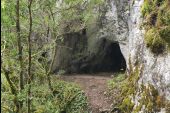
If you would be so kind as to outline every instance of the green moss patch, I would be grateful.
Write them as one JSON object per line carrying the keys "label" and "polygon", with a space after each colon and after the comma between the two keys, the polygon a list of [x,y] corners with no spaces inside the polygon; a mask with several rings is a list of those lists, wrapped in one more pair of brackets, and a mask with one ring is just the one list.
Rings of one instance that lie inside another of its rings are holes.
{"label": "green moss patch", "polygon": [[163,52],[165,48],[165,44],[166,45],[164,40],[162,39],[156,29],[152,28],[153,29],[149,29],[147,32],[146,30],[145,39],[147,47],[149,47],[153,53],[154,53],[158,54]]}
{"label": "green moss patch", "polygon": [[125,113],[126,112],[130,113],[132,110],[134,106],[134,103],[132,103],[131,98],[124,98],[121,105],[120,104],[119,109],[121,109],[121,111]]}
{"label": "green moss patch", "polygon": [[149,0],[145,0],[143,5],[142,8],[142,14],[145,18],[148,14],[149,16],[150,11],[151,12],[153,8],[153,2],[152,2]]}
{"label": "green moss patch", "polygon": [[[137,65],[136,67],[133,71],[132,67],[130,70],[131,70],[131,74],[128,76],[123,75],[119,76],[117,76],[111,81],[109,81],[110,83],[110,87],[111,85],[113,89],[113,92],[117,92],[116,93],[116,94],[114,93],[114,98],[116,102],[114,104],[113,102],[114,106],[114,107],[118,108],[121,112],[122,113],[131,113],[132,109],[133,111],[134,103],[132,101],[133,96],[135,96],[137,89],[137,83],[139,79],[139,68]],[[128,62],[130,63],[130,67],[132,66],[131,63],[132,62]],[[111,84],[111,82],[113,82],[113,84]]]}
{"label": "green moss patch", "polygon": [[148,48],[155,54],[160,54],[164,52],[166,48],[167,44],[170,49],[170,1],[168,0],[145,0],[143,4],[141,10],[143,18],[144,16],[145,22],[144,24],[146,32],[145,35],[145,41]]}

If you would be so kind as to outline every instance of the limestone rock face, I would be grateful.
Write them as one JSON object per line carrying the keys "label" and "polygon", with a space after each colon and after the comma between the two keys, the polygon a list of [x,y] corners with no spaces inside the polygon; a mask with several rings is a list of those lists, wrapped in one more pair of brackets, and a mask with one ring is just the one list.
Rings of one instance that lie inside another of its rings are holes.
{"label": "limestone rock face", "polygon": [[[63,70],[67,73],[82,73],[91,72],[89,73],[104,71],[114,71],[125,70],[126,66],[126,64],[125,60],[127,60],[128,53],[128,39],[127,41],[128,35],[128,16],[129,12],[128,7],[128,1],[126,0],[122,0],[118,1],[110,0],[112,1],[107,1],[101,8],[98,12],[102,14],[99,18],[95,18],[94,22],[90,22],[92,23],[86,27],[84,34],[77,37],[76,33],[71,33],[66,36],[63,36],[65,43],[63,44],[59,43],[58,45],[61,47],[57,47],[54,62],[55,60],[52,71],[55,72],[59,72],[57,71]],[[75,49],[71,44],[73,43],[77,46],[77,44],[83,47],[86,47],[81,49],[81,53],[78,49]],[[75,38],[79,40],[80,41],[75,43]],[[71,40],[65,37],[72,37]],[[72,51],[67,49],[72,48]],[[69,42],[69,41],[73,41],[74,42]]]}
{"label": "limestone rock face", "polygon": [[57,39],[56,42],[57,43],[55,55],[54,61],[52,69],[53,72],[64,71],[68,72],[66,73],[74,72],[78,72],[79,66],[79,64],[78,63],[82,61],[77,62],[77,64],[75,67],[74,64],[75,60],[82,58],[85,55],[87,46],[87,36],[82,33],[76,32],[74,33],[70,33],[62,35],[62,37]]}
{"label": "limestone rock face", "polygon": [[170,54],[168,51],[161,55],[153,55],[148,48],[147,49],[144,40],[144,35],[145,31],[140,27],[142,23],[141,12],[140,8],[143,3],[143,0],[135,0],[134,4],[131,6],[130,10],[130,14],[128,22],[129,24],[129,35],[128,39],[129,43],[129,55],[134,67],[136,62],[139,62],[139,64],[143,65],[143,69],[141,74],[140,77],[139,84],[143,83],[144,84],[151,84],[159,91],[161,95],[164,95],[167,100],[170,100]]}
{"label": "limestone rock face", "polygon": [[[142,67],[140,71],[140,77],[138,83],[138,87],[142,84],[147,86],[149,84],[153,86],[159,92],[161,96],[165,96],[166,100],[170,101],[170,52],[166,51],[164,54],[160,55],[155,55],[147,48],[145,43],[144,40],[144,36],[145,30],[141,26],[143,22],[143,20],[141,14],[141,7],[144,1],[145,0],[129,0],[131,1],[123,0],[110,0],[108,3],[110,7],[109,8],[106,13],[105,18],[106,19],[108,23],[103,26],[105,26],[103,30],[109,28],[105,34],[110,35],[107,38],[118,41],[121,49],[121,51],[124,56],[126,60],[127,68],[127,73],[131,73],[128,71],[130,67],[129,61],[131,61],[132,68],[136,68],[137,66]],[[137,107],[137,105],[140,97],[136,96],[136,97],[134,101]],[[161,109],[160,113],[161,112],[164,113],[166,109]],[[140,112],[145,112],[145,109],[144,110]],[[112,27],[108,26],[111,25]]]}
{"label": "limestone rock face", "polygon": [[144,40],[144,36],[145,30],[141,27],[143,20],[142,21],[141,10],[141,5],[143,4],[143,0],[133,0],[129,1],[125,0],[120,0],[114,1],[116,0],[111,0],[107,3],[110,4],[107,12],[106,13],[105,18],[107,22],[104,25],[103,29],[99,29],[103,32],[108,28],[105,33],[107,38],[111,40],[118,41],[120,45],[121,49],[121,51],[126,59],[127,65],[128,67],[128,59],[130,59],[132,63],[132,64],[134,68],[137,62],[142,65],[144,66],[143,73],[142,71],[140,81],[141,81],[145,83],[150,83],[152,84],[163,93],[166,93],[167,96],[166,96],[169,101],[170,99],[170,78],[170,54],[168,51],[161,55],[157,55],[157,56],[151,53],[150,51],[146,46]]}
{"label": "limestone rock face", "polygon": [[[102,15],[99,20],[101,21],[97,24],[94,24],[88,27],[88,31],[87,34],[89,38],[88,39],[88,50],[92,53],[96,53],[94,52],[98,51],[98,46],[101,46],[98,44],[102,39],[106,39],[113,42],[119,42],[120,47],[124,57],[127,61],[128,52],[127,54],[128,48],[128,40],[127,40],[129,32],[128,27],[128,21],[129,9],[128,1],[126,0],[108,0],[102,8],[101,11]],[[98,45],[97,47],[95,46]]]}

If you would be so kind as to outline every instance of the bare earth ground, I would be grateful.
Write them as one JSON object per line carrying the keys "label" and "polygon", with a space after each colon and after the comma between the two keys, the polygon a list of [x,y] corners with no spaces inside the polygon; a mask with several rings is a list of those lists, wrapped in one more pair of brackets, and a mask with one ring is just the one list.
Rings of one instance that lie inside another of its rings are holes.
{"label": "bare earth ground", "polygon": [[102,73],[98,74],[87,74],[65,75],[60,78],[68,82],[73,82],[78,84],[84,90],[86,95],[88,98],[89,105],[91,110],[92,110],[92,113],[107,113],[107,111],[111,108],[112,100],[108,98],[110,97],[106,95],[107,87],[107,81],[112,78],[110,76],[113,74],[109,73]]}

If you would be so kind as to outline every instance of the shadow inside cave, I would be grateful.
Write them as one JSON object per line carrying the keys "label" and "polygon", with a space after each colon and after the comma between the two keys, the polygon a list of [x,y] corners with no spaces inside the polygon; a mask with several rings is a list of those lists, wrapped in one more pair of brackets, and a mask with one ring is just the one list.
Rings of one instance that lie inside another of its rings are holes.
{"label": "shadow inside cave", "polygon": [[126,63],[125,59],[122,54],[120,48],[119,43],[110,41],[111,40],[103,39],[98,43],[99,45],[98,51],[94,53],[89,53],[88,55],[81,57],[83,58],[77,59],[72,61],[70,66],[71,66],[69,74],[70,73],[91,73],[108,72],[125,72],[126,68]]}

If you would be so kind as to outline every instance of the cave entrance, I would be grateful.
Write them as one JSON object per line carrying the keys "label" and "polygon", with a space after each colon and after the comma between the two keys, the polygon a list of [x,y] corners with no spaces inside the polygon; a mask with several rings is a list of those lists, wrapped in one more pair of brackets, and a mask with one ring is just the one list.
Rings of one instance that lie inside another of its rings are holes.
{"label": "cave entrance", "polygon": [[116,72],[125,71],[126,67],[126,63],[124,58],[121,52],[120,47],[118,43],[112,43],[107,46],[106,47],[103,52],[104,52],[104,55],[102,60],[104,60],[101,62],[102,68],[101,66],[101,71],[106,72]]}
{"label": "cave entrance", "polygon": [[92,55],[91,56],[89,61],[89,65],[85,68],[81,68],[83,73],[90,73],[107,72],[125,72],[126,68],[126,62],[124,57],[121,52],[120,47],[118,42],[114,42],[104,39],[102,40],[100,40],[99,44],[98,42],[98,47],[99,47],[98,51]]}
{"label": "cave entrance", "polygon": [[[75,74],[88,73],[86,74],[91,73],[107,72],[111,73],[120,72],[125,72],[126,70],[126,62],[122,53],[120,49],[119,43],[117,42],[112,41],[105,38],[98,40],[95,45],[95,50],[88,52],[85,50],[79,55],[78,53],[82,50],[79,50],[81,48],[75,44],[80,44],[78,43],[70,43],[75,46],[73,50],[68,50],[65,48],[64,47],[65,52],[62,52],[62,49],[58,49],[60,50],[58,57],[61,59],[56,61],[61,61],[56,63],[57,67],[56,65],[55,71],[57,74],[60,70],[64,70],[66,74],[67,73],[69,74],[73,73]],[[79,48],[79,49],[76,49],[76,47]]]}

